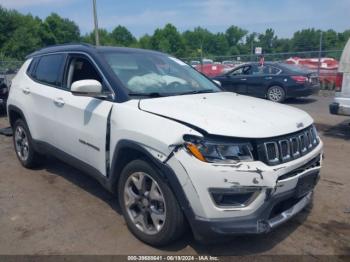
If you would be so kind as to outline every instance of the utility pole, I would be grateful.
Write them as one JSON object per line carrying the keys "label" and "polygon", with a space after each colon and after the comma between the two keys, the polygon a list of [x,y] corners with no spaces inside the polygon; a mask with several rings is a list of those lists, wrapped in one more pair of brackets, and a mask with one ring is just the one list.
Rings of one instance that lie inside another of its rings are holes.
{"label": "utility pole", "polygon": [[255,40],[252,40],[251,43],[251,56],[250,59],[252,63],[253,61],[253,52],[254,54],[253,45],[253,41]]}
{"label": "utility pole", "polygon": [[321,30],[320,37],[319,50],[318,65],[318,77],[320,74],[321,61],[322,53],[322,47],[323,37],[323,33]]}
{"label": "utility pole", "polygon": [[98,24],[97,16],[96,5],[96,0],[93,0],[93,9],[94,23],[95,39],[95,45],[98,46],[100,45],[99,39]]}

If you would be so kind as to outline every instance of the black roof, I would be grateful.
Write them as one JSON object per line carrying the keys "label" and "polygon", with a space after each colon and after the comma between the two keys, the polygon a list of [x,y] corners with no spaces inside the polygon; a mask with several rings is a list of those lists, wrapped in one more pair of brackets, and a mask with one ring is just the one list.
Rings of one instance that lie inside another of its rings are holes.
{"label": "black roof", "polygon": [[90,44],[84,43],[72,43],[68,44],[56,45],[43,48],[32,53],[27,56],[26,59],[30,58],[31,57],[42,55],[50,53],[61,52],[77,52],[96,53],[111,52],[116,51],[128,53],[150,53],[163,54],[163,53],[151,50],[142,49],[134,48],[121,47],[109,46],[95,46]]}

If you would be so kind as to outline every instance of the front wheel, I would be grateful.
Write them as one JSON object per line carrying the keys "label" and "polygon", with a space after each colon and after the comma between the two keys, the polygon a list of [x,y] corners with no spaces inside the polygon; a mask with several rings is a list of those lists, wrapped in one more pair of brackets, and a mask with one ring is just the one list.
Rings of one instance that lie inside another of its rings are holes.
{"label": "front wheel", "polygon": [[165,245],[175,240],[181,236],[184,230],[185,224],[185,220],[180,207],[174,195],[168,185],[154,168],[146,162],[142,160],[134,160],[123,169],[118,186],[119,202],[129,230],[139,239],[151,245],[158,246]]}
{"label": "front wheel", "polygon": [[266,96],[268,100],[275,102],[279,102],[280,103],[284,101],[286,97],[286,96],[285,92],[283,88],[279,86],[273,86],[268,89],[267,94]]}

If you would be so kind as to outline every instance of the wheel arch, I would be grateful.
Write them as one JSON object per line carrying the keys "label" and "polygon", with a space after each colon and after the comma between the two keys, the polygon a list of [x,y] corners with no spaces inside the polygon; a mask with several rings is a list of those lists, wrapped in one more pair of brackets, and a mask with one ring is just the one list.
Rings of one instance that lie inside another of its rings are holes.
{"label": "wheel arch", "polygon": [[126,164],[133,160],[141,158],[145,160],[149,163],[155,168],[168,184],[170,188],[174,194],[180,206],[189,222],[193,220],[195,216],[191,206],[180,183],[180,182],[175,173],[167,164],[162,162],[156,158],[141,145],[134,141],[128,140],[119,141],[114,150],[112,161],[111,171],[109,180],[108,185],[108,190],[112,192],[112,193],[116,193],[121,173]]}
{"label": "wheel arch", "polygon": [[282,88],[283,88],[283,89],[286,93],[286,89],[283,83],[275,81],[276,82],[272,82],[267,85],[266,91],[270,88],[274,86],[278,86]]}
{"label": "wheel arch", "polygon": [[19,119],[22,119],[27,125],[27,123],[26,119],[22,110],[16,106],[12,105],[9,105],[8,108],[8,114],[9,122],[11,126],[12,127],[13,127],[15,122]]}
{"label": "wheel arch", "polygon": [[[160,169],[162,163],[158,160],[149,152],[141,145],[134,141],[128,140],[120,140],[117,144],[114,150],[111,165],[111,174],[109,186],[110,191],[115,192],[117,188],[121,172],[126,165],[132,161],[136,159],[143,159],[145,160],[161,171]],[[161,172],[159,173],[164,177],[167,177]]]}

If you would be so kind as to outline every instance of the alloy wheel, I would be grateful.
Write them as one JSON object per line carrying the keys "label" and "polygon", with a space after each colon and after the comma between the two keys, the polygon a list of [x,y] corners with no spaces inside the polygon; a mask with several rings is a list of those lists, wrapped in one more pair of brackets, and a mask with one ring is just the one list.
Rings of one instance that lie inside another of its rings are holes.
{"label": "alloy wheel", "polygon": [[284,96],[284,94],[283,90],[279,87],[272,87],[269,89],[268,96],[269,100],[276,102],[278,102],[282,100]]}
{"label": "alloy wheel", "polygon": [[146,234],[151,235],[157,234],[163,227],[166,219],[166,208],[164,196],[157,182],[149,175],[143,172],[135,172],[128,177],[124,187],[124,203],[127,213],[131,220],[138,229]]}
{"label": "alloy wheel", "polygon": [[17,126],[15,132],[15,146],[17,154],[21,161],[25,161],[28,159],[29,153],[29,146],[27,134],[22,126]]}

